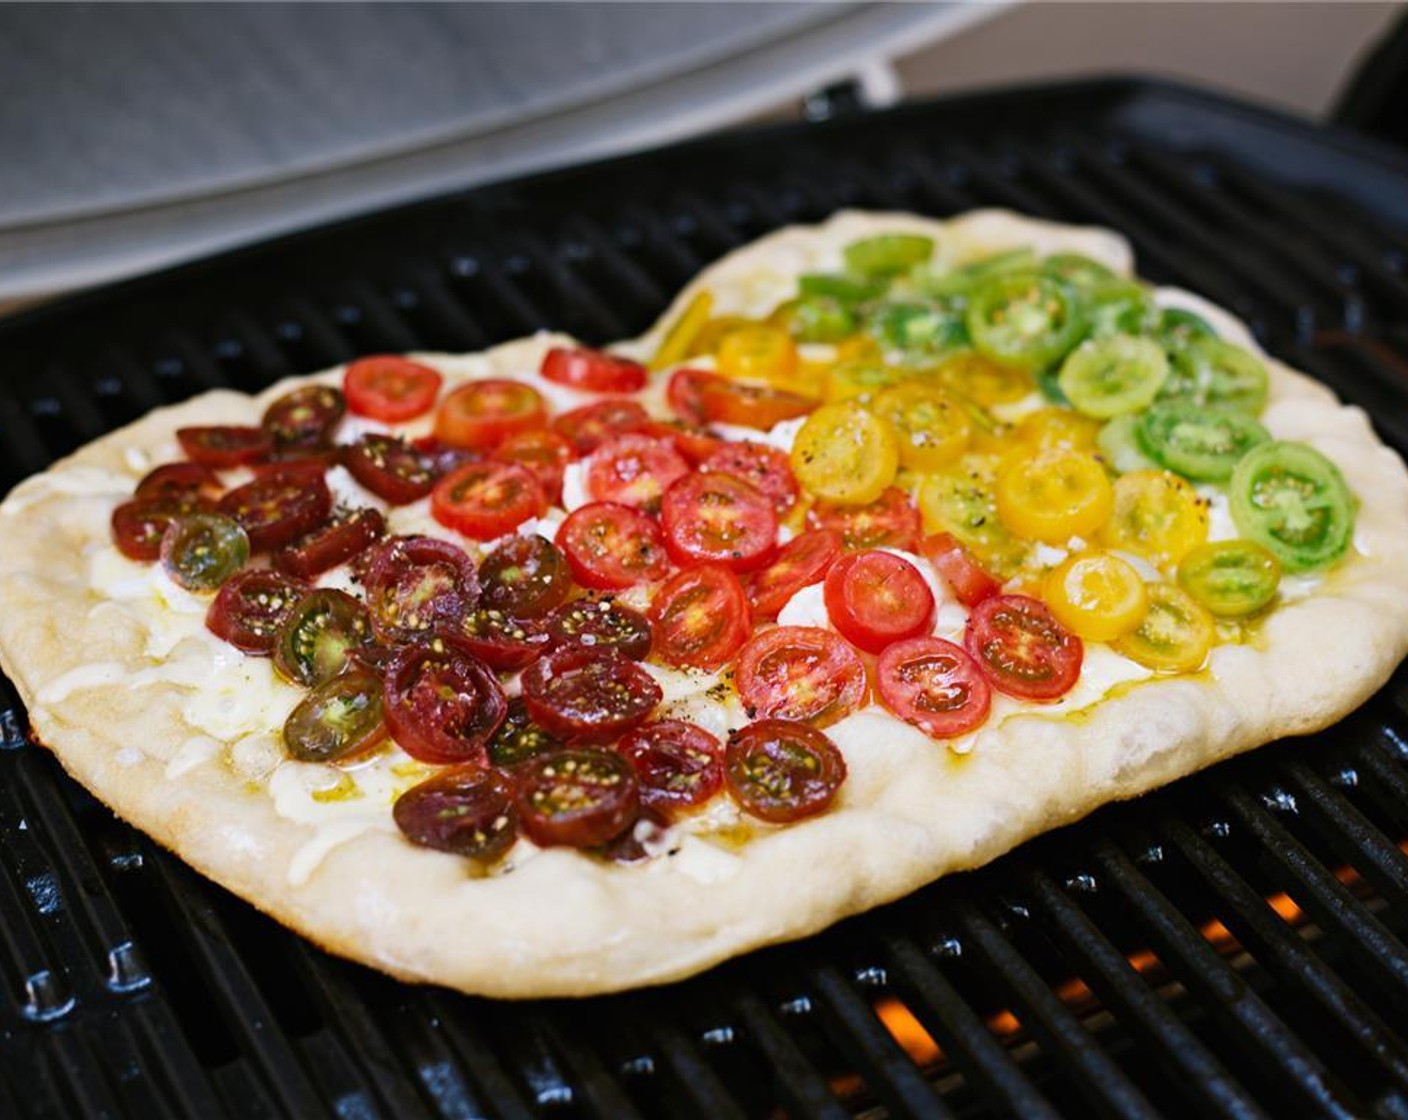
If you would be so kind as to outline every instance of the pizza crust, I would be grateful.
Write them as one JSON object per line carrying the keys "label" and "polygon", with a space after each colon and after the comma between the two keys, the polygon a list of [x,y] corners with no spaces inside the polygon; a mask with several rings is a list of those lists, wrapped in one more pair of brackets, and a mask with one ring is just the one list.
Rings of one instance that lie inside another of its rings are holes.
{"label": "pizza crust", "polygon": [[[185,685],[163,680],[150,653],[162,644],[122,602],[105,602],[91,587],[93,553],[107,546],[109,514],[150,464],[176,456],[172,430],[186,424],[256,422],[265,404],[295,382],[278,384],[256,398],[221,390],[157,412],[95,442],[14,489],[0,510],[0,663],[23,695],[35,732],[73,776],[122,816],[221,884],[327,949],[401,977],[498,997],[585,995],[675,980],[755,947],[806,935],[951,872],[979,866],[1033,836],[1262,743],[1326,727],[1366,700],[1408,651],[1408,567],[1395,555],[1408,535],[1408,475],[1400,459],[1377,441],[1364,414],[1301,375],[1270,359],[1271,399],[1262,422],[1278,437],[1308,441],[1333,458],[1362,502],[1353,551],[1309,598],[1279,608],[1253,644],[1218,646],[1203,673],[1127,686],[1073,718],[1030,711],[979,731],[961,756],[876,710],[861,712],[833,729],[851,770],[834,810],[796,826],[762,832],[735,851],[697,842],[641,865],[609,865],[568,850],[544,850],[501,877],[477,878],[467,860],[414,847],[388,827],[348,829],[311,862],[307,854],[318,829],[280,814],[259,772],[277,757],[264,742],[230,743],[191,722],[192,681],[221,679],[214,643],[187,642],[162,655],[180,665]],[[949,260],[1035,242],[1042,252],[1079,251],[1128,273],[1129,249],[1115,233],[1060,227],[990,210],[944,223],[902,215],[840,214],[822,226],[784,230],[723,259],[696,279],[652,332],[621,350],[651,352],[676,311],[702,286],[718,293],[720,310],[748,313],[777,302],[775,276],[837,264],[841,244],[878,229],[910,228],[933,235]],[[455,377],[531,370],[556,336],[536,336],[469,358],[425,357]]]}

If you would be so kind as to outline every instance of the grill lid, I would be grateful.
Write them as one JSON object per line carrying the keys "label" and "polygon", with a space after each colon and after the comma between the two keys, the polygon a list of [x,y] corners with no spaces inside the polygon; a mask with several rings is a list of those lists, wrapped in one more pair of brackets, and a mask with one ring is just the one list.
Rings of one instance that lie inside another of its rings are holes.
{"label": "grill lid", "polygon": [[[48,10],[20,5],[0,8],[0,107],[0,148],[10,156],[0,208],[0,299],[77,288],[433,193],[640,148],[764,114],[878,60],[909,51],[996,12],[1001,5],[964,5],[950,1],[920,5],[759,3],[740,6],[672,3],[416,4],[95,5]],[[215,144],[207,122],[219,118],[223,128]]]}
{"label": "grill lid", "polygon": [[[49,756],[26,740],[15,694],[0,686],[0,1116],[685,1117],[900,1115],[1408,1116],[1408,674],[1401,670],[1387,689],[1334,730],[1248,756],[1034,842],[981,871],[945,881],[807,941],[755,954],[670,988],[577,1002],[498,1004],[405,985],[326,956],[188,871],[64,779]],[[995,203],[1066,221],[1108,223],[1131,235],[1146,275],[1200,290],[1249,319],[1275,352],[1369,409],[1391,444],[1408,449],[1408,305],[1402,213],[1359,192],[1367,181],[1408,187],[1403,166],[1357,142],[1179,89],[1105,82],[940,103],[852,120],[732,137],[475,192],[308,235],[59,304],[0,324],[0,490],[85,440],[156,405],[217,384],[251,388],[367,350],[479,347],[541,325],[563,325],[596,342],[637,332],[707,260],[784,222],[819,219],[841,204],[947,213]],[[1312,155],[1318,186],[1287,180]]]}

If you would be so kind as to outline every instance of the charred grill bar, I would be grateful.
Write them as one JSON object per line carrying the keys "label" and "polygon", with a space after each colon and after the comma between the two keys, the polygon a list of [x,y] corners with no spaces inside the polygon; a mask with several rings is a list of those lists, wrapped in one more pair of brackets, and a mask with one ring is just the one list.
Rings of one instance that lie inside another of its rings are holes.
{"label": "charred grill bar", "polygon": [[[805,942],[762,952],[673,987],[581,1002],[501,1004],[407,986],[326,956],[184,868],[81,792],[26,735],[14,690],[0,682],[0,1116],[469,1117],[1046,1116],[1408,1116],[1408,676],[1403,671],[1358,713],[1312,740],[1259,752],[1035,842],[981,872],[958,876]],[[0,324],[0,489],[149,408],[219,385],[249,390],[371,350],[475,349],[549,325],[598,343],[641,330],[694,272],[720,254],[786,222],[816,220],[844,205],[946,214],[987,204],[1119,228],[1133,239],[1143,274],[1196,289],[1245,317],[1275,352],[1366,408],[1389,443],[1408,452],[1408,161],[1329,133],[1179,89],[1115,81],[968,99],[709,142],[499,186],[346,224],[75,299]]]}

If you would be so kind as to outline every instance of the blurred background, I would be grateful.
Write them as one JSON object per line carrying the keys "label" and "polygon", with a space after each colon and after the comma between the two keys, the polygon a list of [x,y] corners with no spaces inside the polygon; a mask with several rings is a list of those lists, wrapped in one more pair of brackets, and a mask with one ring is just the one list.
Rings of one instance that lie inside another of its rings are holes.
{"label": "blurred background", "polygon": [[1384,79],[1362,77],[1374,55],[1401,78],[1403,3],[1061,3],[1035,2],[892,4],[100,4],[0,5],[0,307],[117,278],[312,225],[494,179],[662,144],[714,129],[1018,83],[1104,74],[1162,76],[1229,92],[1312,119],[1326,119],[1370,100],[1382,117]]}

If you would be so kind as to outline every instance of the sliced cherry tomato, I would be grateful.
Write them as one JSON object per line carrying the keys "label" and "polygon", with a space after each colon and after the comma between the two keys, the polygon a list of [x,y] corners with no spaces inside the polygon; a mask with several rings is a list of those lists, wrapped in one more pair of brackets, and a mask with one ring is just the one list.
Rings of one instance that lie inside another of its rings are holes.
{"label": "sliced cherry tomato", "polygon": [[1155,329],[1155,334],[1171,355],[1198,338],[1217,338],[1216,332],[1207,321],[1193,312],[1177,308],[1169,308],[1162,311]]}
{"label": "sliced cherry tomato", "polygon": [[483,604],[521,618],[540,617],[564,602],[571,588],[571,575],[566,559],[556,546],[540,535],[510,537],[496,546],[483,560],[479,569]]}
{"label": "sliced cherry tomato", "polygon": [[755,722],[730,736],[725,753],[725,779],[731,794],[748,813],[768,822],[785,824],[818,814],[830,806],[848,771],[843,757],[825,733],[809,725],[781,719],[768,719]]}
{"label": "sliced cherry tomato", "polygon": [[856,335],[837,344],[835,350],[837,363],[845,363],[855,361],[866,361],[881,362],[883,357],[879,343],[867,333]]}
{"label": "sliced cherry tomato", "polygon": [[382,685],[375,675],[360,669],[355,669],[315,687],[295,708],[286,721],[283,730],[283,739],[289,755],[295,759],[308,762],[332,762],[362,753],[381,742],[387,734]]}
{"label": "sliced cherry tomato", "polygon": [[712,316],[702,324],[691,344],[687,357],[696,357],[710,355],[716,355],[724,337],[732,332],[759,324],[759,320],[740,315],[725,314]]}
{"label": "sliced cherry tomato", "polygon": [[1140,416],[1137,423],[1136,436],[1140,449],[1162,466],[1187,478],[1198,481],[1226,482],[1242,457],[1251,449],[1269,441],[1271,437],[1264,427],[1251,418],[1236,412],[1202,409],[1185,404],[1163,404],[1150,409]]}
{"label": "sliced cherry tomato", "polygon": [[693,667],[712,671],[722,667],[742,646],[749,633],[749,606],[742,586],[731,570],[719,564],[703,564],[676,574],[659,589],[651,607],[655,652],[663,660],[672,665]]}
{"label": "sliced cherry tomato", "polygon": [[770,500],[780,517],[795,505],[799,492],[788,455],[779,449],[765,444],[744,441],[722,443],[700,464],[701,471],[727,474],[743,479]]}
{"label": "sliced cherry tomato", "polygon": [[718,375],[708,371],[684,368],[673,373],[667,385],[666,396],[670,407],[681,420],[690,424],[704,424],[707,420],[703,404],[703,390],[706,385],[724,380]]}
{"label": "sliced cherry tomato", "polygon": [[1098,421],[1067,408],[1047,407],[1028,413],[1018,422],[1011,435],[1015,442],[1039,452],[1062,450],[1092,452],[1096,449],[1101,426]]}
{"label": "sliced cherry tomato", "polygon": [[585,587],[601,590],[620,590],[640,582],[662,579],[669,571],[669,561],[664,540],[657,522],[639,511],[612,503],[592,503],[580,507],[569,515],[558,530],[555,543],[564,551],[576,580]]}
{"label": "sliced cherry tomato", "polygon": [[995,491],[1000,461],[993,455],[970,454],[949,470],[924,476],[915,495],[925,530],[951,534],[988,570],[1001,578],[1009,578],[1019,570],[1027,554],[1028,546],[1014,537],[997,517]]}
{"label": "sliced cherry tomato", "polygon": [[798,355],[796,346],[786,331],[773,326],[751,325],[728,332],[720,339],[716,360],[718,371],[725,377],[747,381],[761,381],[783,386],[792,379],[798,369]]}
{"label": "sliced cherry tomato", "polygon": [[990,709],[991,691],[987,680],[973,658],[961,646],[931,635],[892,644],[879,657],[876,668],[877,689],[884,706],[898,717],[935,738],[952,738],[969,732],[984,723]]}
{"label": "sliced cherry tomato", "polygon": [[334,518],[327,523],[274,552],[270,562],[277,570],[305,579],[309,579],[349,561],[360,554],[386,534],[386,520],[379,511],[369,508],[360,508]]}
{"label": "sliced cherry tomato", "polygon": [[884,294],[888,282],[882,279],[873,279],[842,273],[805,273],[798,277],[798,290],[802,297],[817,297],[833,299],[844,307],[852,307],[869,302]]}
{"label": "sliced cherry tomato", "polygon": [[357,665],[381,676],[402,647],[386,644],[376,639],[374,635],[366,644],[354,647],[351,651],[352,661]]}
{"label": "sliced cherry tomato", "polygon": [[540,368],[541,375],[548,380],[582,390],[606,393],[631,393],[643,388],[646,382],[646,368],[637,362],[601,351],[584,348],[553,347],[545,354]]}
{"label": "sliced cherry tomato", "polygon": [[913,551],[917,546],[921,531],[921,518],[917,508],[906,492],[896,487],[890,487],[871,503],[859,506],[817,501],[807,512],[806,525],[813,529],[829,529],[841,533],[844,547],[848,550],[891,548]]}
{"label": "sliced cherry tomato", "polygon": [[955,268],[947,268],[921,274],[924,289],[939,297],[967,296],[992,277],[1018,272],[1027,273],[1037,266],[1038,260],[1035,251],[1030,248],[1020,248],[987,255],[969,261]]}
{"label": "sliced cherry tomato", "polygon": [[868,331],[886,352],[906,361],[916,363],[932,359],[965,346],[969,342],[961,313],[948,305],[926,301],[886,299],[865,310],[864,317]]}
{"label": "sliced cherry tomato", "polygon": [[486,745],[506,716],[507,700],[493,672],[452,637],[440,636],[429,643],[404,647],[390,661],[383,673],[387,724],[394,739],[409,754],[422,761],[440,764],[471,763],[483,765],[487,762]]}
{"label": "sliced cherry tomato", "polygon": [[401,643],[427,637],[433,629],[451,622],[478,603],[479,588],[473,562],[463,550],[448,542],[428,537],[391,537],[368,554],[364,582],[368,608],[376,636],[389,643]]}
{"label": "sliced cherry tomato", "polygon": [[302,596],[292,607],[275,638],[273,649],[275,668],[290,680],[306,687],[316,686],[337,676],[353,663],[354,656],[368,645],[372,636],[370,619],[364,604],[342,591],[330,588],[317,588]]}
{"label": "sliced cherry tomato", "polygon": [[1149,669],[1180,673],[1194,672],[1203,665],[1216,639],[1216,627],[1212,615],[1180,587],[1170,583],[1152,583],[1147,588],[1148,608],[1137,627],[1113,643],[1113,649]]}
{"label": "sliced cherry tomato", "polygon": [[218,469],[227,469],[253,462],[269,454],[275,448],[271,435],[262,428],[249,426],[202,426],[177,429],[176,437],[186,455],[195,462]]}
{"label": "sliced cherry tomato", "polygon": [[220,497],[224,487],[211,467],[195,462],[175,462],[156,467],[137,484],[134,495],[135,499],[158,499],[213,502]]}
{"label": "sliced cherry tomato", "polygon": [[455,636],[463,647],[477,656],[493,669],[511,672],[523,669],[548,648],[550,637],[540,621],[529,619],[518,619],[498,608],[481,606],[465,612],[449,625],[449,632]]}
{"label": "sliced cherry tomato", "polygon": [[892,426],[855,403],[848,401],[824,406],[810,415],[798,432],[791,453],[791,462],[796,478],[803,488],[819,499],[840,504],[863,505],[875,500],[893,482],[898,466],[898,445]]}
{"label": "sliced cherry tomato", "polygon": [[1082,293],[1087,305],[1089,327],[1088,332],[1091,337],[1102,338],[1121,333],[1128,335],[1142,336],[1157,329],[1161,316],[1150,291],[1140,284],[1121,278],[1113,278],[1086,286]]}
{"label": "sliced cherry tomato", "polygon": [[272,437],[276,449],[297,448],[319,448],[331,443],[335,429],[346,412],[347,402],[342,392],[335,387],[315,384],[303,386],[279,397],[266,409],[260,424]]}
{"label": "sliced cherry tomato", "polygon": [[1218,617],[1239,617],[1255,613],[1268,605],[1275,599],[1281,579],[1281,566],[1275,555],[1262,546],[1246,540],[1225,540],[1203,544],[1192,550],[1180,561],[1177,572],[1178,583],[1201,605]]}
{"label": "sliced cherry tomato", "polygon": [[983,568],[961,542],[948,533],[938,533],[925,538],[920,545],[920,551],[949,586],[960,603],[969,608],[999,592],[1001,583]]}
{"label": "sliced cherry tomato", "polygon": [[945,389],[930,381],[909,381],[880,391],[872,406],[876,414],[890,423],[897,437],[900,465],[913,470],[927,471],[943,468],[957,460],[967,449],[972,436],[972,421],[965,405]]}
{"label": "sliced cherry tomato", "polygon": [[602,442],[587,460],[586,489],[593,500],[616,503],[652,511],[658,510],[665,490],[678,479],[689,473],[689,465],[676,449],[673,441],[634,433],[614,435]]}
{"label": "sliced cherry tomato", "polygon": [[420,499],[429,494],[437,479],[437,473],[422,452],[398,437],[377,433],[365,433],[357,442],[346,447],[342,463],[360,484],[378,497],[394,505],[403,505]]}
{"label": "sliced cherry tomato", "polygon": [[985,408],[998,404],[1015,402],[1029,395],[1034,387],[1032,377],[1023,370],[1000,364],[972,351],[963,350],[946,357],[935,371],[940,383]]}
{"label": "sliced cherry tomato", "polygon": [[860,648],[870,652],[879,652],[890,644],[924,634],[932,628],[936,604],[932,591],[915,565],[891,552],[869,550],[845,555],[832,566],[825,579],[824,596],[829,617],[840,633]]}
{"label": "sliced cherry tomato", "polygon": [[562,741],[535,724],[529,716],[523,698],[519,696],[509,699],[505,718],[487,745],[488,760],[494,767],[511,770],[535,757],[562,748]]}
{"label": "sliced cherry tomato", "polygon": [[1298,573],[1330,566],[1348,550],[1353,538],[1357,501],[1337,466],[1316,449],[1304,443],[1277,441],[1258,445],[1239,462],[1229,484],[1231,514],[1240,534],[1272,552],[1287,572]]}
{"label": "sliced cherry tomato", "polygon": [[608,599],[580,599],[560,605],[546,617],[545,626],[551,636],[554,647],[578,645],[588,648],[614,649],[632,660],[643,660],[650,652],[653,641],[652,627],[646,617],[631,609]]}
{"label": "sliced cherry tomato", "polygon": [[915,363],[928,361],[967,345],[968,339],[962,315],[953,308],[940,304],[907,300],[886,300],[868,309],[865,315],[868,330],[886,352],[902,360]]}
{"label": "sliced cherry tomato", "polygon": [[309,478],[323,477],[330,468],[339,464],[341,459],[341,448],[331,446],[305,449],[295,448],[277,451],[260,461],[248,464],[248,468],[259,478],[275,475],[296,475]]}
{"label": "sliced cherry tomato", "polygon": [[168,526],[178,518],[200,512],[214,512],[214,506],[202,499],[168,498],[139,498],[119,505],[114,511],[110,523],[115,545],[128,558],[140,561],[152,561],[160,556],[162,539]]}
{"label": "sliced cherry tomato", "polygon": [[825,372],[824,398],[830,405],[849,401],[867,405],[882,391],[898,384],[907,374],[903,369],[885,364],[877,352],[835,363]]}
{"label": "sliced cherry tomato", "polygon": [[865,668],[858,654],[839,635],[819,627],[780,626],[762,631],[750,639],[737,660],[734,682],[749,718],[776,718],[805,722],[817,727],[827,727],[859,708],[864,701],[867,683]]}
{"label": "sliced cherry tomato", "polygon": [[491,450],[509,436],[544,426],[548,417],[542,395],[529,385],[510,379],[485,379],[466,383],[450,392],[440,404],[436,417],[434,435],[449,445],[484,451]]}
{"label": "sliced cherry tomato", "polygon": [[465,465],[437,482],[431,496],[431,513],[440,523],[472,539],[483,541],[492,540],[509,532],[528,519],[541,516],[547,509],[546,499],[533,473],[518,464],[487,461]]}
{"label": "sliced cherry tomato", "polygon": [[423,464],[436,480],[469,463],[480,461],[483,456],[480,452],[466,448],[452,446],[431,435],[419,437],[411,441],[411,446],[419,455]]}
{"label": "sliced cherry tomato", "polygon": [[774,562],[753,576],[747,590],[754,615],[759,618],[774,618],[794,595],[804,587],[820,582],[842,551],[842,537],[835,529],[815,529],[802,533],[783,546]]}
{"label": "sliced cherry tomato", "polygon": [[1170,472],[1159,470],[1135,470],[1121,476],[1113,486],[1113,511],[1100,533],[1101,542],[1111,548],[1137,553],[1162,566],[1172,565],[1205,540],[1208,532],[1207,506],[1188,482]]}
{"label": "sliced cherry tomato", "polygon": [[160,556],[164,569],[173,582],[190,591],[213,591],[245,565],[250,553],[249,537],[236,521],[222,514],[197,512],[176,517],[167,526],[161,539]]}
{"label": "sliced cherry tomato", "polygon": [[1022,700],[1054,701],[1069,691],[1077,682],[1083,660],[1083,642],[1059,623],[1043,603],[1022,595],[997,595],[980,602],[970,614],[965,635],[965,645],[996,689]]}
{"label": "sliced cherry tomato", "polygon": [[778,518],[770,499],[737,476],[715,473],[696,473],[678,480],[665,494],[661,508],[661,520],[670,556],[679,564],[720,562],[737,571],[751,571],[768,563],[776,553]]}
{"label": "sliced cherry tomato", "polygon": [[349,364],[344,374],[344,392],[353,413],[388,423],[402,423],[416,418],[430,411],[438,395],[442,381],[441,375],[433,369],[400,357],[383,355],[363,358]]}
{"label": "sliced cherry tomato", "polygon": [[887,278],[927,262],[932,256],[936,244],[932,238],[919,234],[894,233],[875,235],[849,243],[844,249],[844,258],[848,272],[867,279]]}
{"label": "sliced cherry tomato", "polygon": [[595,847],[604,845],[625,831],[635,819],[639,808],[639,791],[632,766],[616,752],[588,748],[558,751],[529,761],[518,772],[517,805],[524,832],[534,843],[543,846]]}
{"label": "sliced cherry tomato", "polygon": [[1118,415],[1137,413],[1151,404],[1168,374],[1169,364],[1163,347],[1154,340],[1129,334],[1117,333],[1087,339],[1066,357],[1060,368],[1059,388],[1075,409],[1085,415],[1105,420]]}
{"label": "sliced cherry tomato", "polygon": [[993,361],[1027,370],[1039,370],[1059,360],[1079,342],[1088,324],[1077,290],[1059,280],[1032,272],[1005,272],[979,283],[970,295],[966,315],[966,326],[976,349]]}
{"label": "sliced cherry tomato", "polygon": [[522,692],[530,717],[549,732],[573,741],[598,742],[613,740],[646,719],[664,696],[654,677],[628,658],[611,648],[591,648],[579,645],[559,647],[524,670],[521,680]]}
{"label": "sliced cherry tomato", "polygon": [[1266,404],[1269,382],[1268,372],[1262,361],[1249,351],[1211,335],[1184,337],[1171,347],[1172,369],[1159,394],[1159,400],[1183,401],[1200,407],[1237,411],[1250,416],[1258,416]]}
{"label": "sliced cherry tomato", "polygon": [[1089,538],[1108,520],[1114,505],[1114,497],[1105,468],[1095,455],[1072,450],[1052,450],[1035,454],[1015,453],[1003,466],[998,475],[995,493],[998,516],[1007,528],[1021,537],[1053,544],[1063,544],[1073,536]]}
{"label": "sliced cherry tomato", "polygon": [[421,846],[489,863],[499,858],[511,847],[517,838],[518,822],[513,783],[505,776],[494,771],[473,766],[461,766],[438,774],[404,792],[393,805],[393,817],[399,829],[411,842]]}
{"label": "sliced cherry tomato", "polygon": [[1101,429],[1097,438],[1097,450],[1107,465],[1116,475],[1147,469],[1157,470],[1160,466],[1146,454],[1138,435],[1140,415],[1124,414],[1109,420]]}
{"label": "sliced cherry tomato", "polygon": [[303,582],[267,569],[240,572],[223,584],[209,607],[206,618],[207,628],[218,637],[246,654],[267,655],[271,653],[280,630],[307,589]]}
{"label": "sliced cherry tomato", "polygon": [[297,471],[270,473],[228,492],[219,503],[218,510],[238,522],[248,535],[251,547],[256,552],[277,548],[309,532],[327,519],[332,505],[331,495],[322,476]]}
{"label": "sliced cherry tomato", "polygon": [[666,848],[669,820],[658,811],[642,806],[634,822],[614,839],[598,849],[598,853],[601,857],[614,863],[630,864],[653,858]]}
{"label": "sliced cherry tomato", "polygon": [[664,720],[643,725],[627,735],[617,748],[634,770],[639,787],[642,805],[665,814],[703,804],[719,792],[723,784],[722,748],[718,739],[698,725],[683,720]]}
{"label": "sliced cherry tomato", "polygon": [[725,441],[711,435],[705,429],[678,421],[653,421],[647,430],[647,434],[659,438],[669,439],[679,453],[691,466],[699,467],[715,452],[725,445]]}
{"label": "sliced cherry tomato", "polygon": [[699,409],[705,422],[743,426],[766,430],[783,421],[805,416],[816,408],[817,401],[800,394],[772,387],[734,382],[721,377],[698,383]]}
{"label": "sliced cherry tomato", "polygon": [[769,321],[787,332],[800,343],[837,343],[852,335],[857,328],[857,316],[837,298],[823,295],[806,295],[780,305],[769,317]]}
{"label": "sliced cherry tomato", "polygon": [[495,449],[494,457],[502,461],[515,463],[529,469],[537,479],[550,505],[557,505],[561,503],[564,468],[575,457],[572,445],[558,433],[545,428],[519,433],[509,437]]}
{"label": "sliced cherry tomato", "polygon": [[1148,610],[1148,600],[1143,579],[1131,564],[1110,552],[1087,551],[1070,557],[1050,572],[1043,582],[1042,595],[1057,620],[1083,640],[1112,642],[1132,631],[1140,624]]}
{"label": "sliced cherry tomato", "polygon": [[579,455],[589,454],[610,436],[626,433],[648,431],[651,424],[650,417],[639,403],[630,400],[608,399],[574,409],[552,419],[552,430],[567,440]]}
{"label": "sliced cherry tomato", "polygon": [[1040,269],[1042,273],[1064,281],[1080,290],[1088,290],[1119,279],[1110,269],[1086,256],[1074,253],[1062,253],[1047,257],[1041,262]]}

